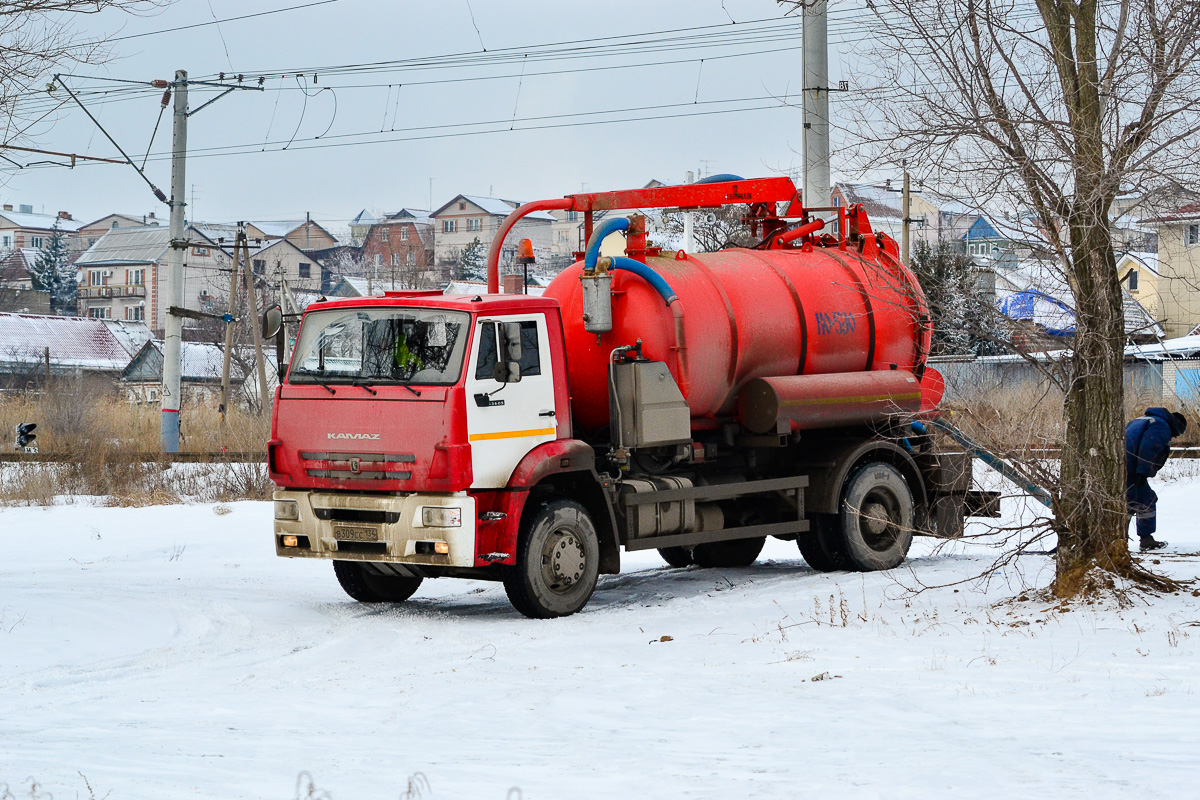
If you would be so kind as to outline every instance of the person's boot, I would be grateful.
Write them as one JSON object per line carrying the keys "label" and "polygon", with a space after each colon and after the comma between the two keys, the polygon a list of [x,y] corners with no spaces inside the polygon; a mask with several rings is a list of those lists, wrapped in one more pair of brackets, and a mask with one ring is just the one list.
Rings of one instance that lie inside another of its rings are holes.
{"label": "person's boot", "polygon": [[1140,552],[1147,552],[1165,548],[1169,544],[1165,541],[1156,540],[1151,534],[1144,536],[1140,536]]}

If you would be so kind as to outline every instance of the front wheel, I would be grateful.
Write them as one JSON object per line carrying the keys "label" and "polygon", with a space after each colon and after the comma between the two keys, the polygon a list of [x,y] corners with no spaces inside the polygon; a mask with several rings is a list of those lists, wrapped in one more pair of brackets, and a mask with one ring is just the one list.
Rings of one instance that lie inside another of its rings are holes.
{"label": "front wheel", "polygon": [[335,561],[333,563],[336,577],[343,590],[354,600],[365,603],[393,602],[398,603],[409,599],[417,590],[423,581],[422,577],[404,577],[381,574],[373,571],[362,562]]}
{"label": "front wheel", "polygon": [[584,607],[594,591],[598,577],[599,549],[596,529],[586,509],[575,501],[557,500],[539,506],[523,524],[519,539],[516,563],[504,579],[504,587],[512,605],[526,617],[541,619],[559,617],[575,613]]}

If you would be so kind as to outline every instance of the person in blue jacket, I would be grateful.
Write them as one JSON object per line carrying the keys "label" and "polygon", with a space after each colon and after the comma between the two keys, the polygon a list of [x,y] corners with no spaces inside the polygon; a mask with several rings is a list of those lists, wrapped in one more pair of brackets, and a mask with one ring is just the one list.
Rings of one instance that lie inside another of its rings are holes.
{"label": "person in blue jacket", "polygon": [[1126,461],[1126,494],[1129,514],[1137,518],[1136,527],[1142,551],[1158,550],[1166,546],[1167,542],[1155,539],[1157,496],[1148,484],[1148,478],[1155,476],[1169,457],[1171,439],[1183,435],[1188,423],[1182,414],[1159,407],[1147,408],[1144,415],[1131,421],[1125,429]]}

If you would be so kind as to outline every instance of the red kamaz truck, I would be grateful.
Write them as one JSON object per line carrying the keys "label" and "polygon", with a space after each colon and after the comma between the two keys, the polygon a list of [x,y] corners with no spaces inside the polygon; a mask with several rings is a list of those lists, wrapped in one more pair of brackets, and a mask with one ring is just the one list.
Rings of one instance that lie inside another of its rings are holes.
{"label": "red kamaz truck", "polygon": [[[514,607],[539,619],[575,613],[588,602],[600,574],[620,571],[620,551],[656,548],[671,566],[732,567],[754,563],[768,535],[795,541],[808,564],[819,570],[882,570],[901,564],[915,535],[961,536],[964,518],[989,500],[971,490],[970,456],[937,452],[915,418],[933,411],[944,389],[939,375],[925,365],[932,329],[923,293],[889,237],[873,232],[862,208],[805,209],[790,179],[773,178],[578,195],[526,204],[510,214],[490,246],[488,294],[461,297],[423,290],[310,304],[296,336],[290,367],[276,394],[268,453],[275,500],[275,543],[279,556],[329,559],[345,592],[361,602],[400,602],[411,596],[425,578],[458,577],[502,581]],[[508,231],[528,212],[556,209],[582,213],[588,242],[580,261],[557,276],[541,297],[498,293],[500,257]],[[741,204],[757,246],[702,254],[663,252],[648,244],[643,216],[596,218],[614,209],[705,209]],[[601,257],[601,241],[616,232],[625,233],[624,255]],[[828,212],[829,225],[810,212]]]}

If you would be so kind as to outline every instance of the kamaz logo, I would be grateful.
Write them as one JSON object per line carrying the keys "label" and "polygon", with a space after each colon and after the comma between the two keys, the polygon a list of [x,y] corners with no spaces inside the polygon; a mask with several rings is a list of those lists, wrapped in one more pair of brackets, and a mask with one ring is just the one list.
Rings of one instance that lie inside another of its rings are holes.
{"label": "kamaz logo", "polygon": [[327,433],[327,439],[332,440],[381,440],[381,434],[375,433]]}

